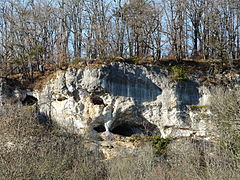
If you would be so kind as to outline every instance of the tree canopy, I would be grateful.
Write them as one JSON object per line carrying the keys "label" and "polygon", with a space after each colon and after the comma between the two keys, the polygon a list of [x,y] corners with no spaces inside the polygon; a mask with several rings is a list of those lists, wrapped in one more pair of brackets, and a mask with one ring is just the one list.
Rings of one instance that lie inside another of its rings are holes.
{"label": "tree canopy", "polygon": [[152,57],[156,60],[163,58],[173,58],[179,60],[186,58],[215,59],[224,59],[231,60],[240,58],[240,1],[234,0],[116,0],[112,1],[106,0],[2,0],[0,8],[0,65],[2,70],[15,71],[15,70],[28,73],[34,70],[42,70],[45,64],[57,64],[71,61],[75,58],[88,58],[90,59],[112,57]]}

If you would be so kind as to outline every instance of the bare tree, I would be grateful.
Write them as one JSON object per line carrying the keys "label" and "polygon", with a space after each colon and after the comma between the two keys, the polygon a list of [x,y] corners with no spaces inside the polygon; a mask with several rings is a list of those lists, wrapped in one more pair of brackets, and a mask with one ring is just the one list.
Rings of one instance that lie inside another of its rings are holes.
{"label": "bare tree", "polygon": [[235,0],[132,0],[115,0],[113,1],[103,0],[7,0],[2,0],[0,5],[0,60],[1,72],[5,71],[5,74],[14,73],[23,73],[26,78],[32,78],[34,71],[44,71],[49,66],[55,67],[59,64],[72,61],[75,58],[102,58],[118,56],[127,58],[130,57],[153,57],[157,60],[164,56],[172,57],[180,60],[190,57],[194,58],[219,59],[230,62],[234,59],[240,58],[240,2]]}

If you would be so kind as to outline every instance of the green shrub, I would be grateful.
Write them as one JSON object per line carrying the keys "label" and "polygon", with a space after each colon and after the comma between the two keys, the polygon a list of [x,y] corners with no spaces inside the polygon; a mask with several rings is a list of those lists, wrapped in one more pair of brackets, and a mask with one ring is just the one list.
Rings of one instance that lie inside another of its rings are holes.
{"label": "green shrub", "polygon": [[188,107],[192,110],[198,110],[205,109],[209,106],[207,105],[189,105]]}
{"label": "green shrub", "polygon": [[81,58],[76,58],[78,57],[74,58],[72,64],[76,64],[75,65],[82,62],[86,62],[88,60]]}
{"label": "green shrub", "polygon": [[44,53],[45,49],[44,46],[40,45],[39,45],[37,46],[36,46],[32,48],[28,51],[28,54],[31,56],[36,56]]}
{"label": "green shrub", "polygon": [[159,137],[161,136],[150,136],[149,140],[153,145],[153,146],[157,153],[163,153],[164,151],[167,147],[171,140],[170,138],[164,138],[166,139]]}
{"label": "green shrub", "polygon": [[161,136],[147,136],[134,134],[134,135],[131,136],[131,141],[135,141],[142,145],[143,144],[148,143],[152,145],[155,153],[158,154],[164,154],[168,144],[172,141],[171,140],[170,138],[164,138],[166,139],[159,137]]}
{"label": "green shrub", "polygon": [[178,66],[172,66],[171,69],[173,74],[172,75],[174,80],[181,81],[187,80],[186,79],[186,71],[182,68],[184,67]]}
{"label": "green shrub", "polygon": [[139,141],[143,139],[143,136],[138,134],[135,134],[131,135],[130,139],[131,137],[131,141]]}

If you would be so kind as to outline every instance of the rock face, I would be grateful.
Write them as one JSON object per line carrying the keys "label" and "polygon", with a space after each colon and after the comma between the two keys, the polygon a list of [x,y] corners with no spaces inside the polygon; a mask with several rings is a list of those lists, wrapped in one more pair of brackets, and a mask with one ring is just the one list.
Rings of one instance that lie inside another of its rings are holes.
{"label": "rock face", "polygon": [[110,65],[105,65],[98,67],[90,66],[80,69],[70,68],[65,71],[61,71],[57,72],[56,77],[48,82],[48,83],[42,90],[34,91],[34,95],[38,100],[40,110],[60,125],[78,133],[87,133],[94,135],[100,132],[109,131],[118,134],[128,136],[135,133],[156,134],[161,134],[162,137],[171,136],[175,137],[182,136],[189,136],[194,133],[200,136],[205,136],[206,128],[203,122],[194,122],[187,108],[188,105],[207,105],[208,97],[211,95],[208,89],[196,82],[190,80],[181,82],[172,81],[167,71],[152,67],[137,66],[123,63],[114,63]]}
{"label": "rock face", "polygon": [[[51,79],[46,83],[41,90],[35,90],[31,92],[26,91],[23,99],[28,97],[27,102],[37,101],[40,111],[43,116],[48,116],[62,127],[80,134],[87,134],[91,136],[97,136],[104,132],[109,136],[111,133],[127,136],[138,133],[151,134],[158,134],[164,137],[170,136],[175,137],[194,136],[207,136],[207,132],[208,124],[203,120],[196,118],[196,113],[188,107],[195,106],[207,106],[211,93],[210,89],[202,85],[194,79],[182,81],[175,81],[170,78],[169,72],[158,67],[148,66],[139,66],[123,63],[113,63],[109,65],[90,65],[84,68],[69,68],[65,71],[57,71],[55,77]],[[0,85],[0,97],[3,97],[3,89]]]}

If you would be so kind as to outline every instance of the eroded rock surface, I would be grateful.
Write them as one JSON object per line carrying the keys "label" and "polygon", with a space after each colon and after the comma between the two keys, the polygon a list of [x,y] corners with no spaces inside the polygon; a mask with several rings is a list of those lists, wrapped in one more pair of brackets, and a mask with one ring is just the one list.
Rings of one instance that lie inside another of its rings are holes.
{"label": "eroded rock surface", "polygon": [[159,134],[164,137],[169,136],[190,136],[193,132],[203,136],[205,135],[205,128],[194,126],[186,105],[205,105],[210,94],[209,90],[198,83],[190,80],[181,82],[172,81],[168,72],[158,68],[138,66],[122,63],[114,63],[100,67],[88,67],[81,69],[70,68],[66,71],[61,71],[57,72],[56,78],[51,80],[43,89],[33,93],[39,101],[40,110],[62,126],[69,128],[78,133],[87,133],[94,136],[105,131],[109,131],[123,135],[129,136],[134,133]]}
{"label": "eroded rock surface", "polygon": [[[174,81],[171,77],[169,71],[161,68],[161,67],[133,65],[125,63],[110,63],[112,64],[98,66],[90,65],[83,68],[69,68],[65,71],[57,71],[55,76],[46,83],[42,89],[31,91],[33,92],[25,91],[21,95],[22,103],[28,96],[32,103],[36,102],[42,115],[50,117],[55,122],[61,126],[71,131],[93,137],[100,137],[102,133],[108,134],[110,139],[111,133],[127,136],[140,133],[149,134],[157,134],[163,137],[171,136],[174,137],[199,136],[207,136],[208,125],[206,121],[200,118],[196,118],[196,113],[189,107],[194,106],[203,106],[208,105],[212,93],[210,88],[203,85],[197,80],[197,77],[192,77],[184,81]],[[3,87],[4,83],[0,83],[0,102],[3,102],[4,92]]]}

